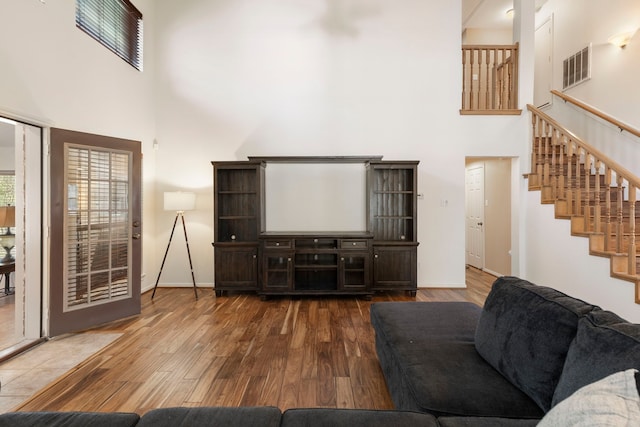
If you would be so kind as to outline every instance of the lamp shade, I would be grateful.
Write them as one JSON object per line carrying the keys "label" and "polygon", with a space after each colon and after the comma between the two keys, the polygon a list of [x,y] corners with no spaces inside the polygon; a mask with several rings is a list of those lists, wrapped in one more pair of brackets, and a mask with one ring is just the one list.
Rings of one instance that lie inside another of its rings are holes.
{"label": "lamp shade", "polygon": [[637,30],[632,30],[634,31],[629,31],[620,33],[612,36],[608,39],[608,43],[620,48],[624,48],[630,41],[634,36]]}
{"label": "lamp shade", "polygon": [[164,210],[173,211],[182,211],[191,210],[195,209],[195,203],[196,197],[195,193],[191,192],[183,192],[180,191],[176,192],[164,192]]}
{"label": "lamp shade", "polygon": [[15,206],[2,206],[0,209],[0,227],[15,227]]}

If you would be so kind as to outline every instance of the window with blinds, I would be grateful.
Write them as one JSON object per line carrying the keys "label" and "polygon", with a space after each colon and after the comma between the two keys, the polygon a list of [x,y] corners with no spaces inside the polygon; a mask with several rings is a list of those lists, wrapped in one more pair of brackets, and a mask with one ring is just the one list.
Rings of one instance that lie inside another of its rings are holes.
{"label": "window with blinds", "polygon": [[138,70],[142,72],[143,60],[143,22],[141,12],[128,0],[76,0],[76,26],[126,61]]}
{"label": "window with blinds", "polygon": [[129,188],[131,169],[130,153],[73,146],[68,146],[65,167],[67,192],[65,226],[66,230],[65,253],[65,284],[64,311],[80,308],[111,301],[118,298],[131,296],[131,289],[129,277],[130,255],[130,215]]}

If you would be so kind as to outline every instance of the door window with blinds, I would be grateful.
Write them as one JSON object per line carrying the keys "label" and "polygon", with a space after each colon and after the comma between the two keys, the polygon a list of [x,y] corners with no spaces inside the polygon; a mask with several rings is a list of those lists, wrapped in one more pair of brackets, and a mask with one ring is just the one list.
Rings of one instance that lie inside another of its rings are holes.
{"label": "door window with blinds", "polygon": [[65,203],[65,267],[64,312],[130,297],[132,293],[129,267],[131,263],[131,241],[130,237],[131,223],[129,180],[131,173],[131,153],[114,150],[68,144],[65,149],[65,176],[67,192]]}

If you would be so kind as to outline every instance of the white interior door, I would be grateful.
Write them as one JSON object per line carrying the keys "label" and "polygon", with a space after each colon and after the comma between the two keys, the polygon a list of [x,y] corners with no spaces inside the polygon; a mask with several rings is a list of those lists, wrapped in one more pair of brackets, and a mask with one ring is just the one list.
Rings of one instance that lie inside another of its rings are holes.
{"label": "white interior door", "polygon": [[478,165],[466,169],[466,263],[479,269],[484,269],[484,166]]}
{"label": "white interior door", "polygon": [[15,268],[14,276],[15,306],[14,336],[16,344],[27,340],[31,341],[41,337],[42,266],[42,230],[43,226],[42,205],[42,128],[16,122],[14,126],[15,134],[15,155],[14,159],[15,185]]}
{"label": "white interior door", "polygon": [[553,29],[553,19],[551,17],[537,29],[535,33],[535,56],[534,79],[534,105],[538,107],[543,107],[552,103],[552,95],[550,92],[552,88]]}

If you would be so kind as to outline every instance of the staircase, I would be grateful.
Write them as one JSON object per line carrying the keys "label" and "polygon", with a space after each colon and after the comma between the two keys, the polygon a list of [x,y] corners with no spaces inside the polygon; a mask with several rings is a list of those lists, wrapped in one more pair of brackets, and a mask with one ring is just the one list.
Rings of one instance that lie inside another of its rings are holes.
{"label": "staircase", "polygon": [[610,258],[610,276],[635,284],[635,302],[640,304],[640,247],[637,243],[640,239],[640,203],[639,199],[640,179],[596,149],[590,146],[537,108],[529,104],[528,108],[532,115],[533,136],[531,165],[532,169],[528,176],[529,190],[540,191],[542,204],[554,204],[556,218],[571,220],[571,235],[589,238],[590,255]]}

